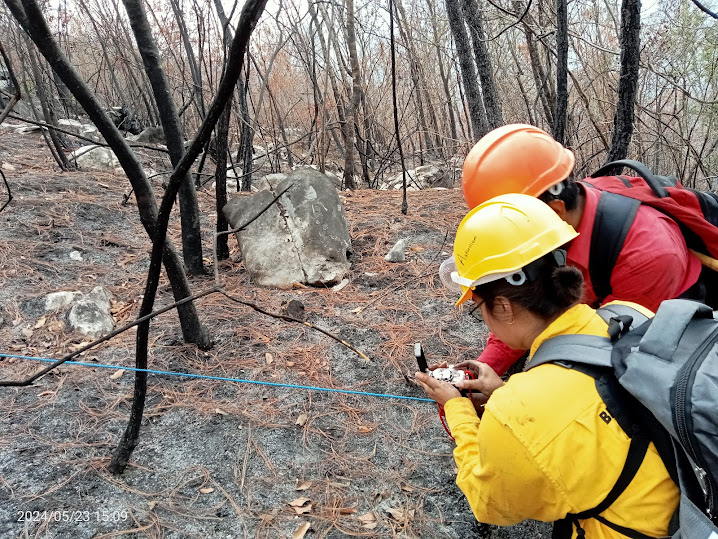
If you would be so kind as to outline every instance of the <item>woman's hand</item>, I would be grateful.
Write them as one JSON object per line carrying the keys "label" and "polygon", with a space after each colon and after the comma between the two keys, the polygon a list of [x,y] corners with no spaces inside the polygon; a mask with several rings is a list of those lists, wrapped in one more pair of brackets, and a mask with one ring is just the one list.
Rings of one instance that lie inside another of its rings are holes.
{"label": "woman's hand", "polygon": [[461,397],[460,391],[453,385],[447,382],[435,379],[425,373],[417,372],[416,375],[417,382],[421,385],[428,397],[436,401],[439,405],[443,407],[447,401],[453,398]]}
{"label": "woman's hand", "polygon": [[482,418],[484,411],[484,407],[488,400],[488,396],[484,395],[483,393],[477,392],[472,391],[470,395],[471,400],[474,407],[479,418]]}
{"label": "woman's hand", "polygon": [[454,369],[467,370],[473,373],[474,379],[465,380],[458,383],[457,388],[464,389],[482,393],[488,397],[497,389],[503,385],[503,381],[489,365],[474,360],[470,360],[454,365]]}

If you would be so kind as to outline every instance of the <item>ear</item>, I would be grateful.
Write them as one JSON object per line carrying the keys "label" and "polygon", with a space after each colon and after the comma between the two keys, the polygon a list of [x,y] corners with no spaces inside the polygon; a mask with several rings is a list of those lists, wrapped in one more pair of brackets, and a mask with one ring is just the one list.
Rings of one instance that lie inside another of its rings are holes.
{"label": "ear", "polygon": [[499,320],[511,320],[514,318],[514,314],[512,305],[510,301],[507,297],[503,296],[497,296],[494,300],[494,306],[492,312],[493,316]]}
{"label": "ear", "polygon": [[564,200],[557,199],[553,199],[546,203],[546,204],[550,206],[553,210],[562,220],[566,221],[567,212]]}

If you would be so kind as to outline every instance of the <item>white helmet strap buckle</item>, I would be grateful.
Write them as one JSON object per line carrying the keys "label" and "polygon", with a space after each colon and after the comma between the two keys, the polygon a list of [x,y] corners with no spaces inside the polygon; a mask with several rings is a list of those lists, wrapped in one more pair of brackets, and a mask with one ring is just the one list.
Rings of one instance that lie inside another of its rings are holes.
{"label": "white helmet strap buckle", "polygon": [[556,249],[551,253],[558,267],[562,267],[566,265],[567,259],[567,251],[564,249]]}
{"label": "white helmet strap buckle", "polygon": [[563,181],[553,185],[549,187],[547,191],[552,195],[552,196],[557,197],[561,194],[564,189],[564,185]]}
{"label": "white helmet strap buckle", "polygon": [[510,284],[514,286],[520,286],[524,284],[527,280],[527,275],[522,269],[510,275],[505,277],[505,280]]}
{"label": "white helmet strap buckle", "polygon": [[[539,261],[534,261],[523,268],[504,278],[510,284],[516,286],[522,285],[528,281],[533,282],[536,278],[535,263]],[[566,265],[567,253],[565,249],[555,249],[550,254],[558,268]]]}

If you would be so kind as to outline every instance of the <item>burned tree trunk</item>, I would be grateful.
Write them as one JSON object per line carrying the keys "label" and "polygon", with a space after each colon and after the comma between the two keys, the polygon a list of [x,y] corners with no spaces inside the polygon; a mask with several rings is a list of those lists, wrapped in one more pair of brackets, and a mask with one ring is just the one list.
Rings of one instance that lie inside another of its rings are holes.
{"label": "burned tree trunk", "polygon": [[427,5],[429,10],[434,42],[433,44],[436,51],[438,68],[444,92],[448,117],[448,125],[450,130],[451,142],[449,143],[448,152],[449,155],[453,154],[454,148],[457,138],[457,133],[453,102],[453,97],[449,88],[449,76],[446,72],[442,55],[442,50],[439,44],[439,32],[436,18],[435,9],[433,4],[434,0],[428,0]]}
{"label": "burned tree trunk", "polygon": [[[243,9],[235,36],[226,63],[226,68],[215,97],[197,134],[171,176],[159,210],[155,236],[143,301],[140,311],[140,318],[151,313],[159,282],[162,255],[169,217],[182,179],[188,172],[192,164],[209,140],[215,125],[225,108],[240,75],[243,58],[252,31],[264,9],[267,0],[249,0]],[[146,391],[147,374],[146,370],[149,327],[149,320],[138,325],[136,366],[138,368],[130,418],[122,440],[115,453],[110,464],[110,472],[121,473],[125,468],[134,449],[138,442]]]}
{"label": "burned tree trunk", "polygon": [[557,61],[556,104],[553,127],[553,138],[561,144],[565,144],[565,138],[566,122],[568,103],[568,88],[567,84],[568,72],[568,52],[569,48],[568,37],[568,29],[567,0],[556,0],[557,23],[556,34]]}
{"label": "burned tree trunk", "polygon": [[621,53],[620,60],[621,66],[618,90],[618,100],[614,120],[614,128],[610,151],[607,158],[607,162],[623,159],[627,156],[628,147],[632,138],[633,128],[635,98],[637,89],[639,71],[640,49],[640,0],[623,0],[621,12]]}
{"label": "burned tree trunk", "polygon": [[354,7],[354,0],[345,0],[346,8],[346,38],[349,51],[349,56],[351,68],[352,88],[350,102],[347,112],[347,125],[345,131],[346,140],[345,143],[345,154],[343,179],[345,188],[356,189],[356,184],[354,176],[355,169],[354,158],[356,137],[355,132],[356,128],[360,102],[360,74],[358,56],[356,44],[355,18]]}
{"label": "burned tree trunk", "polygon": [[397,146],[401,164],[403,177],[402,184],[402,192],[403,196],[401,209],[402,214],[406,215],[408,210],[407,191],[407,182],[406,180],[407,174],[399,129],[398,107],[396,77],[396,60],[394,30],[394,10],[392,0],[389,0],[390,26],[390,42],[391,64],[392,96],[394,127]]}
{"label": "burned tree trunk", "polygon": [[94,30],[102,52],[102,55],[108,67],[108,70],[112,87],[116,94],[116,99],[120,99],[124,106],[125,102],[123,92],[111,63],[110,56],[107,51],[106,41],[103,37],[99,30],[96,22],[88,6],[81,0],[79,3],[80,8],[84,11],[89,20]]}
{"label": "burned tree trunk", "polygon": [[487,120],[489,129],[494,129],[503,125],[503,121],[500,100],[493,75],[493,68],[490,53],[487,45],[483,22],[483,16],[476,0],[463,0],[463,10],[471,34],[478,75],[480,79]]}
{"label": "burned tree trunk", "polygon": [[231,109],[231,101],[226,106],[218,121],[216,131],[216,146],[217,154],[215,176],[216,187],[215,187],[217,219],[216,226],[216,234],[222,234],[217,236],[216,247],[217,260],[224,260],[229,258],[228,235],[222,233],[229,229],[229,224],[224,215],[222,209],[226,205],[227,201],[226,178],[227,174],[228,138],[229,124]]}
{"label": "burned tree trunk", "polygon": [[[10,59],[0,41],[0,58],[4,62],[13,93],[12,94],[5,91],[0,90],[0,106],[4,106],[0,111],[0,125],[21,98],[21,91],[19,83],[12,68]],[[5,102],[5,96],[10,97],[6,104]]]}
{"label": "burned tree trunk", "polygon": [[[346,119],[344,101],[338,86],[337,81],[331,66],[330,62],[326,61],[326,68],[327,72],[326,76],[330,83],[335,104],[337,111],[338,122],[342,130],[342,134],[346,124]],[[330,48],[326,40],[322,31],[318,31],[317,33],[324,58],[329,58],[330,54]],[[331,129],[331,135],[340,154],[344,157],[345,153],[344,146],[337,136],[335,129]],[[318,20],[317,13],[311,1],[309,4],[309,13],[318,28],[320,27]],[[326,12],[321,4],[319,6],[322,12],[323,17],[326,23],[327,19]],[[331,20],[327,24],[330,36],[332,32],[331,27]],[[326,116],[329,116],[325,102],[324,107]],[[328,143],[325,145],[328,150],[329,145]]]}
{"label": "burned tree trunk", "polygon": [[[243,161],[243,172],[241,182],[241,189],[248,192],[251,188],[252,176],[252,157],[253,153],[252,142],[254,135],[250,122],[249,111],[247,101],[247,87],[240,74],[236,83],[236,90],[239,107],[241,112],[240,131],[240,142],[237,159]],[[229,27],[229,21],[225,13],[221,0],[214,0],[215,8],[224,30],[224,36],[225,46],[226,48],[233,38],[232,33]],[[237,180],[236,190],[240,191],[240,180]],[[220,214],[218,214],[218,228],[219,224]]]}
{"label": "burned tree trunk", "polygon": [[537,94],[537,98],[541,103],[545,118],[549,125],[553,125],[554,122],[553,117],[555,109],[555,97],[552,90],[553,86],[548,79],[547,69],[544,67],[538,47],[537,38],[533,28],[535,24],[532,18],[527,11],[527,7],[522,0],[515,0],[513,3],[518,18],[520,13],[525,13],[521,20],[526,40],[526,45],[529,55],[531,68]]}
{"label": "burned tree trunk", "polygon": [[[168,81],[161,66],[160,54],[154,41],[141,0],[123,0],[142,60],[153,90],[173,167],[180,161],[184,153],[184,142],[178,114]],[[192,274],[200,275],[204,273],[199,215],[199,207],[195,188],[188,173],[182,181],[179,192],[179,201],[182,230],[183,258],[188,271]]]}
{"label": "burned tree trunk", "polygon": [[[41,107],[44,120],[47,124],[54,127],[58,127],[53,107],[49,101],[47,89],[44,78],[39,66],[34,48],[30,45],[30,40],[26,39],[26,46],[35,84],[36,93]],[[68,170],[74,168],[67,159],[64,152],[67,143],[60,140],[60,133],[54,129],[49,129],[49,133],[50,141],[48,141],[43,130],[43,135],[57,162],[62,170]],[[34,113],[35,108],[30,101]]]}
{"label": "burned tree trunk", "polygon": [[242,84],[239,101],[241,113],[241,136],[239,152],[239,158],[242,162],[242,171],[241,190],[247,192],[251,190],[253,167],[253,158],[254,150],[253,145],[254,131],[249,114],[247,95],[249,86],[249,60],[247,62],[243,72],[245,79]]}
{"label": "burned tree trunk", "polygon": [[[39,7],[34,0],[27,0],[21,3],[17,0],[5,0],[12,14],[28,34],[43,55],[91,119],[114,152],[128,177],[135,193],[140,219],[150,238],[154,238],[158,215],[158,210],[152,187],[147,178],[141,165],[124,138],[115,126],[91,91],[60,50],[50,31]],[[164,248],[163,260],[175,299],[179,300],[191,295],[188,282],[181,263],[171,242],[163,240]],[[184,339],[206,349],[210,347],[210,340],[199,320],[194,303],[186,303],[178,309]]]}
{"label": "burned tree trunk", "polygon": [[176,19],[189,64],[194,90],[192,94],[200,116],[203,120],[206,114],[205,109],[203,93],[202,73],[195,56],[189,34],[179,5],[177,0],[169,0]]}
{"label": "burned tree trunk", "polygon": [[454,40],[467,102],[473,131],[473,137],[477,140],[488,132],[488,123],[476,74],[469,44],[469,39],[461,9],[458,0],[445,0],[449,23]]}
{"label": "burned tree trunk", "polygon": [[[438,130],[435,124],[430,130],[426,118],[425,107],[430,107],[430,101],[425,98],[425,93],[426,86],[417,53],[413,45],[413,38],[408,27],[409,22],[402,4],[400,0],[395,0],[396,9],[397,11],[396,24],[405,47],[408,58],[409,68],[410,75],[414,89],[412,93],[416,102],[416,107],[420,131],[419,136],[419,142],[423,141],[427,154],[431,159],[435,151],[435,146],[441,146],[432,141],[430,132]],[[420,164],[424,164],[423,152],[420,156]]]}

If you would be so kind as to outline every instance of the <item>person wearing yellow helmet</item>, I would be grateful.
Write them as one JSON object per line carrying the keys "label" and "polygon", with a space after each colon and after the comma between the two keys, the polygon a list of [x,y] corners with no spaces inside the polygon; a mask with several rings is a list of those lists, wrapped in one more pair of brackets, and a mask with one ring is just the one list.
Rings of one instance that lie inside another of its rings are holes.
{"label": "person wearing yellow helmet", "polygon": [[[573,153],[556,141],[546,132],[534,126],[525,124],[511,124],[493,130],[479,140],[468,153],[463,165],[462,186],[465,199],[471,209],[496,196],[511,193],[522,193],[538,198],[547,204],[565,221],[581,234],[567,249],[567,264],[581,270],[585,284],[582,301],[595,307],[616,299],[635,302],[655,311],[662,300],[681,297],[705,301],[706,288],[701,284],[701,263],[689,250],[678,224],[665,214],[645,205],[639,205],[614,266],[604,271],[605,257],[592,255],[593,249],[606,250],[601,244],[608,241],[593,233],[599,221],[601,191],[590,186],[590,181],[576,182],[571,177],[575,161]],[[502,375],[525,354],[525,350],[515,350],[492,334],[478,359]],[[453,259],[442,264],[441,272],[446,283],[454,265]]]}
{"label": "person wearing yellow helmet", "polygon": [[[679,492],[652,443],[637,460],[630,457],[631,440],[622,427],[623,423],[612,403],[605,401],[594,378],[578,370],[548,362],[512,376],[505,382],[485,363],[471,361],[455,366],[473,371],[476,379],[459,382],[459,387],[489,395],[480,419],[472,400],[462,397],[457,387],[419,372],[415,376],[428,395],[444,408],[446,420],[456,443],[454,456],[458,470],[457,483],[465,495],[478,522],[509,526],[526,519],[558,522],[553,537],[625,538],[667,536],[670,520],[678,504]],[[608,335],[607,322],[590,306],[580,303],[583,293],[583,279],[580,270],[566,265],[565,247],[581,235],[540,200],[524,194],[509,194],[493,198],[470,211],[458,226],[454,246],[456,269],[450,278],[462,288],[457,304],[472,300],[492,332],[509,346],[534,352],[546,339],[569,334]],[[635,463],[634,476],[626,475],[627,462]],[[650,317],[652,313],[639,305],[629,304]]]}

